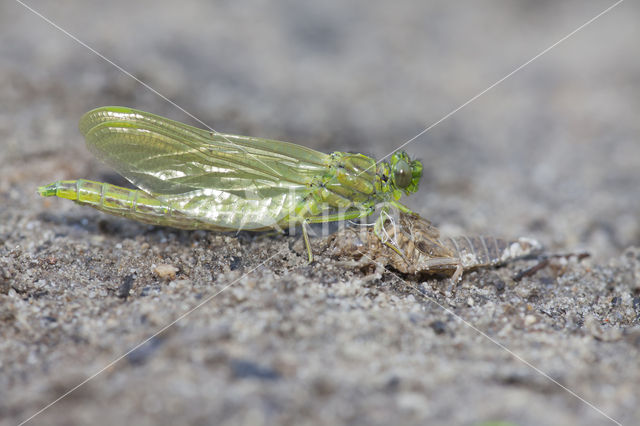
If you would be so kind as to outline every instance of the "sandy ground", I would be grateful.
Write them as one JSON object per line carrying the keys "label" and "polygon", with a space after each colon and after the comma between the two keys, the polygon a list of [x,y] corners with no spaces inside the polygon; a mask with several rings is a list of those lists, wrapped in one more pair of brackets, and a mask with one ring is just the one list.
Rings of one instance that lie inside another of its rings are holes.
{"label": "sandy ground", "polygon": [[[9,0],[0,5],[0,408],[0,425],[18,424],[88,378],[92,379],[31,420],[31,424],[468,424],[503,421],[521,425],[640,423],[640,112],[639,4],[627,1],[406,146],[408,153],[424,160],[425,172],[420,191],[405,201],[451,236],[464,233],[537,238],[550,253],[588,250],[590,259],[558,261],[517,283],[512,277],[531,261],[466,274],[453,296],[442,292],[445,279],[407,277],[353,266],[322,251],[327,239],[315,238],[316,262],[307,266],[298,237],[178,231],[110,217],[63,200],[39,198],[34,188],[59,179],[83,178],[123,182],[89,154],[75,126],[82,113],[99,105],[127,105],[195,124],[194,120],[18,4]],[[256,0],[237,2],[29,2],[41,13],[218,131],[289,140],[323,151],[342,150],[384,156],[612,4],[600,1],[530,2],[497,1],[425,2],[269,2]],[[175,274],[163,272],[161,264],[175,267]]]}

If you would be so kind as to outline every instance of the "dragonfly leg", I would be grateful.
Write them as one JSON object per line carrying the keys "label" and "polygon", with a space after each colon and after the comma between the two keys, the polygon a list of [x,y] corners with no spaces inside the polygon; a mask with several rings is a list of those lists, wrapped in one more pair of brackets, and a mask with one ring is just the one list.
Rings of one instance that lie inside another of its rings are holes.
{"label": "dragonfly leg", "polygon": [[301,223],[302,231],[304,241],[308,256],[308,262],[309,264],[313,262],[313,255],[307,230],[308,223],[306,221]]}
{"label": "dragonfly leg", "polygon": [[415,215],[415,213],[407,207],[400,203],[396,201],[392,201],[388,203],[400,211],[404,213]]}
{"label": "dragonfly leg", "polygon": [[349,211],[326,215],[311,216],[306,218],[305,221],[308,223],[320,223],[340,221],[348,220],[352,220],[371,215],[376,210],[373,208],[368,208],[366,209]]}

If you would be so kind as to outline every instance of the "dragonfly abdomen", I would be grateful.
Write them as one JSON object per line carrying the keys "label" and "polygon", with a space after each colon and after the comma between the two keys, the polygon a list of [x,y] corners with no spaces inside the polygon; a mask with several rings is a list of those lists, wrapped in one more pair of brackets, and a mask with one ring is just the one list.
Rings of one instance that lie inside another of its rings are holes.
{"label": "dragonfly abdomen", "polygon": [[[107,183],[80,179],[59,181],[37,188],[41,196],[56,196],[60,198],[69,199],[79,204],[89,206],[103,212],[137,220],[144,223],[186,229],[203,229],[216,231],[247,230],[261,230],[270,229],[278,225],[278,219],[286,214],[282,211],[288,208],[289,198],[280,199],[248,200],[237,197],[228,204],[216,204],[215,197],[202,195],[198,196],[189,195],[185,197],[194,209],[199,208],[204,211],[201,217],[186,214],[179,210],[181,202],[175,196],[173,202],[178,208],[173,207],[172,204],[151,196],[145,191],[121,187]],[[288,224],[282,223],[282,227]]]}
{"label": "dragonfly abdomen", "polygon": [[81,205],[86,205],[107,213],[134,219],[147,223],[174,226],[180,227],[180,215],[176,215],[171,207],[139,190],[126,188],[106,183],[79,179],[58,181],[46,186],[39,187],[38,192],[43,196],[56,196],[60,198],[69,199]]}

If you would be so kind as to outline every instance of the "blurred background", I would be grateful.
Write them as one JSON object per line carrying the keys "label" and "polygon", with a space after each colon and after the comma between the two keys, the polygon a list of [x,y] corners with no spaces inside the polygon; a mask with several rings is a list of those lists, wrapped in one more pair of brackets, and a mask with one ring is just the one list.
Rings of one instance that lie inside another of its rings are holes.
{"label": "blurred background", "polygon": [[[382,158],[614,3],[600,0],[534,1],[265,1],[27,1],[36,11],[218,131],[291,141],[322,151],[354,151]],[[78,423],[127,419],[142,425],[139,412],[157,416],[148,423],[206,423],[212,419],[255,425],[272,415],[299,425],[306,419],[340,419],[352,423],[462,423],[509,414],[521,424],[600,424],[606,419],[463,327],[450,331],[453,319],[399,289],[343,277],[344,269],[304,267],[304,258],[292,254],[226,293],[169,338],[159,353],[156,346],[90,385],[58,407],[57,415],[40,417],[43,423],[60,423],[72,413]],[[39,198],[35,187],[61,179],[85,178],[119,183],[117,175],[90,155],[76,126],[83,112],[102,105],[126,105],[199,126],[196,121],[15,1],[0,3],[0,273],[1,296],[0,419],[22,420],[197,303],[215,287],[230,283],[237,263],[249,269],[266,257],[263,243],[200,233],[181,233],[111,218],[68,202]],[[404,150],[423,161],[425,171],[419,192],[404,200],[412,209],[434,222],[445,233],[535,237],[553,251],[590,251],[594,264],[604,265],[640,242],[640,25],[640,4],[629,1],[623,3],[407,145]],[[543,281],[534,296],[510,292],[506,305],[499,290],[476,289],[489,308],[459,302],[471,322],[486,313],[480,328],[495,327],[503,340],[616,415],[637,416],[637,365],[632,343],[617,352],[582,334],[583,313],[597,299],[607,306],[598,315],[609,316],[610,284],[598,281],[583,306],[555,306],[555,302],[579,300],[574,293],[548,301],[553,308],[531,308],[537,296],[551,292]],[[180,265],[179,280],[168,284],[150,272],[159,261]],[[638,294],[625,286],[616,305],[632,319]],[[544,332],[530,333],[520,318],[540,311]],[[257,356],[257,362],[271,363],[276,374],[235,360]],[[515,319],[494,319],[492,311],[513,313]],[[143,357],[160,353],[146,365]],[[332,418],[323,404],[337,410]]]}

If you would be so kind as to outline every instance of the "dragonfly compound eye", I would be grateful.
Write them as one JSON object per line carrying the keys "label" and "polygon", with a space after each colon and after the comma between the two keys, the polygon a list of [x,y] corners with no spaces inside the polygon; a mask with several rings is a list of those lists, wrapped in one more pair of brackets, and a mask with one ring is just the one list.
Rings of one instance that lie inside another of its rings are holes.
{"label": "dragonfly compound eye", "polygon": [[392,155],[390,162],[391,170],[391,177],[396,188],[401,190],[407,194],[409,194],[417,191],[419,182],[422,175],[422,163],[418,160],[414,160],[412,161],[406,153],[402,151],[398,151]]}
{"label": "dragonfly compound eye", "polygon": [[411,184],[412,180],[411,167],[404,159],[400,159],[395,165],[395,167],[393,171],[394,175],[394,180],[397,187],[401,189],[405,189]]}

